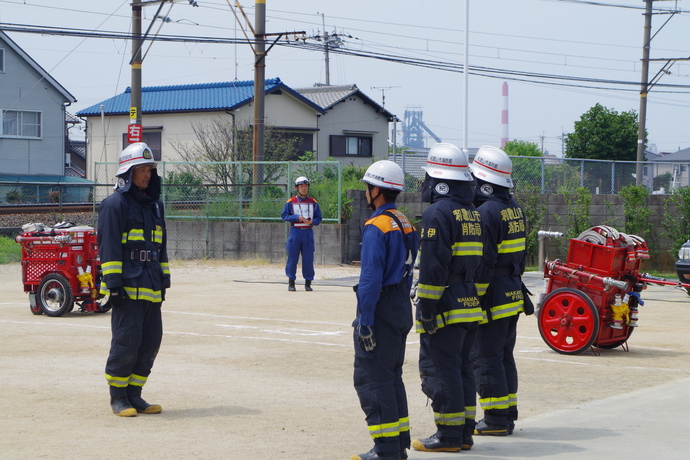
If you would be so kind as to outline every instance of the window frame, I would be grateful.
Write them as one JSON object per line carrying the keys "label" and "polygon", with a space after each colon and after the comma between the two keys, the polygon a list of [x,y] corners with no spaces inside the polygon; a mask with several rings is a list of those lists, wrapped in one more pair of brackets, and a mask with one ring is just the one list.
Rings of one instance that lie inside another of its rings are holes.
{"label": "window frame", "polygon": [[[0,109],[0,137],[14,139],[26,139],[39,140],[43,138],[43,112],[36,110]],[[7,113],[14,113],[18,114],[15,126],[16,133],[9,134],[5,132],[5,117]],[[31,114],[37,117],[37,122],[28,121],[24,122],[24,114]],[[36,135],[29,135],[24,133],[30,129],[37,131]]]}
{"label": "window frame", "polygon": [[[373,135],[329,135],[329,155],[333,157],[356,157],[369,158],[373,157]],[[352,153],[353,147],[356,149],[356,153]]]}

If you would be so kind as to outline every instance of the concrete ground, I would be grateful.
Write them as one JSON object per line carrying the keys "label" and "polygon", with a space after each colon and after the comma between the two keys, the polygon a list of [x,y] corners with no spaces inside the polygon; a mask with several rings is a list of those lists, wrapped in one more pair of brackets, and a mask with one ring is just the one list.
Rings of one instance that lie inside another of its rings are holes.
{"label": "concrete ground", "polygon": [[[288,294],[282,265],[211,261],[172,261],[173,286],[164,305],[164,341],[143,396],[163,406],[163,413],[127,419],[113,416],[108,404],[108,391],[103,374],[110,338],[109,315],[73,312],[58,318],[32,315],[22,288],[20,264],[0,265],[0,377],[0,457],[4,459],[111,459],[127,457],[161,459],[347,459],[372,447],[352,383],[351,322],[355,313],[354,285],[359,271],[356,267],[318,266],[314,292],[306,293],[298,280],[298,292]],[[535,317],[520,318],[516,356],[520,372],[519,418],[514,435],[502,438],[476,438],[473,450],[456,454],[409,453],[412,460],[459,458],[498,459],[528,458],[579,459],[686,459],[690,444],[688,429],[690,369],[690,296],[669,286],[652,286],[643,292],[638,327],[629,342],[629,352],[617,347],[597,355],[588,350],[575,356],[554,353],[542,340]],[[434,432],[433,414],[421,389],[417,368],[418,336],[410,333],[404,377],[407,386],[412,437],[425,437]],[[542,290],[541,273],[528,273],[524,279],[534,294]]]}

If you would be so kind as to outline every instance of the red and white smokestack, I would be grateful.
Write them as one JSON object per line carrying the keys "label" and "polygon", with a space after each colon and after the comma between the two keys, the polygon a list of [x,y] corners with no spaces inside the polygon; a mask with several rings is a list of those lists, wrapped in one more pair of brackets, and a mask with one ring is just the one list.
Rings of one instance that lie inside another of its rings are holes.
{"label": "red and white smokestack", "polygon": [[508,93],[508,85],[505,81],[502,86],[502,90],[503,108],[501,116],[502,132],[501,144],[501,148],[504,148],[506,144],[509,140],[509,127],[508,122],[509,118]]}

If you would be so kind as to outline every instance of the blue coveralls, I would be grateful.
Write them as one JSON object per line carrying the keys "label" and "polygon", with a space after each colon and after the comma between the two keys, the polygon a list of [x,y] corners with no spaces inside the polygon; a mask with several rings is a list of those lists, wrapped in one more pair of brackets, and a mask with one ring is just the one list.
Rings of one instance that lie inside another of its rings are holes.
{"label": "blue coveralls", "polygon": [[160,194],[160,178],[154,170],[145,194],[131,184],[131,168],[127,176],[120,180],[117,190],[100,203],[97,228],[99,252],[102,269],[101,293],[107,294],[113,289],[124,289],[124,294],[121,307],[113,307],[111,315],[112,342],[105,370],[105,377],[111,389],[111,396],[117,391],[122,398],[129,391],[141,390],[148,378],[158,352],[163,335],[161,313],[161,305],[170,282],[163,203],[158,199]]}
{"label": "blue coveralls", "polygon": [[[423,213],[420,251],[417,320],[423,313],[435,316],[438,329],[434,334],[427,334],[418,320],[415,328],[420,334],[419,368],[422,381],[422,391],[430,398],[438,437],[441,441],[460,444],[473,434],[476,411],[476,397],[471,352],[478,325],[483,317],[474,281],[481,268],[482,242],[481,217],[472,203],[473,191],[469,182],[426,178],[433,190],[430,200],[431,204]],[[435,190],[445,190],[442,195]]]}
{"label": "blue coveralls", "polygon": [[504,426],[518,418],[517,396],[518,386],[518,373],[513,353],[516,341],[516,332],[519,313],[524,311],[524,293],[521,279],[526,263],[526,224],[523,210],[512,198],[507,188],[493,186],[493,194],[486,196],[478,192],[476,202],[481,215],[484,236],[483,271],[478,279],[477,288],[484,311],[485,318],[479,326],[473,356],[479,402],[484,412],[484,418],[487,423]]}
{"label": "blue coveralls", "polygon": [[[304,279],[311,281],[314,279],[314,254],[315,250],[314,237],[312,227],[320,224],[322,217],[320,208],[316,200],[311,197],[301,198],[298,194],[287,201],[282,212],[281,217],[284,221],[289,222],[291,226],[288,238],[286,242],[286,250],[288,254],[285,270],[286,276],[291,280],[296,280],[296,275],[297,265],[301,252],[302,258],[302,274]],[[300,216],[309,217],[313,218],[311,224],[299,222]]]}
{"label": "blue coveralls", "polygon": [[[402,377],[406,338],[413,324],[411,301],[409,296],[412,280],[412,262],[416,256],[418,241],[417,232],[404,215],[396,209],[394,203],[387,203],[377,209],[365,224],[362,234],[361,259],[361,271],[357,293],[357,317],[353,323],[355,356],[354,363],[354,384],[377,453],[395,455],[410,447],[409,419],[406,393]],[[377,346],[371,351],[364,351],[358,342],[357,324],[372,327]],[[387,210],[396,214],[404,228],[402,233],[392,217],[381,214]],[[403,232],[408,240],[410,251],[410,264],[406,266],[407,250],[403,237]]]}

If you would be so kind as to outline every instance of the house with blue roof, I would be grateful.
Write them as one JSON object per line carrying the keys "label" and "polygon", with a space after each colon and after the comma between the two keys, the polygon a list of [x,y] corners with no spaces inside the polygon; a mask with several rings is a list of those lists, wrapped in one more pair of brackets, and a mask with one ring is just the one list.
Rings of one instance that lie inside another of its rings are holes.
{"label": "house with blue roof", "polygon": [[[348,164],[369,165],[374,158],[386,158],[388,151],[388,125],[395,117],[364,94],[354,85],[343,87],[328,86],[296,90],[286,85],[278,78],[265,80],[265,125],[284,132],[288,137],[300,139],[299,153],[314,152],[316,161],[336,159]],[[183,161],[174,145],[198,142],[193,127],[209,123],[216,117],[226,118],[232,126],[245,127],[253,125],[254,110],[253,103],[254,81],[232,81],[142,88],[143,141],[150,145],[157,161]],[[123,93],[77,112],[77,116],[87,119],[87,177],[102,182],[110,181],[111,177],[94,177],[94,162],[117,162],[118,155],[127,144],[127,128],[130,121],[131,89],[127,88]]]}
{"label": "house with blue roof", "polygon": [[[66,155],[69,151],[66,119],[68,118],[67,107],[76,101],[75,97],[61,85],[0,29],[0,176],[24,177],[24,183],[32,177],[45,176],[66,177]],[[0,202],[5,197],[0,196]]]}
{"label": "house with blue roof", "polygon": [[[253,125],[254,110],[253,103],[254,81],[232,81],[223,82],[150,87],[142,87],[142,105],[143,139],[151,148],[157,161],[183,161],[173,145],[198,142],[193,127],[209,124],[216,118],[226,119],[231,126],[244,127]],[[127,144],[127,128],[130,122],[131,88],[127,88],[123,93],[77,112],[76,115],[86,119],[87,139],[87,176],[101,182],[111,181],[111,177],[95,177],[93,172],[94,162],[117,162],[119,154]],[[284,132],[291,137],[298,137],[301,141],[300,152],[315,150],[314,134],[318,131],[317,116],[324,114],[325,110],[283,83],[279,78],[265,80],[265,124]]]}

